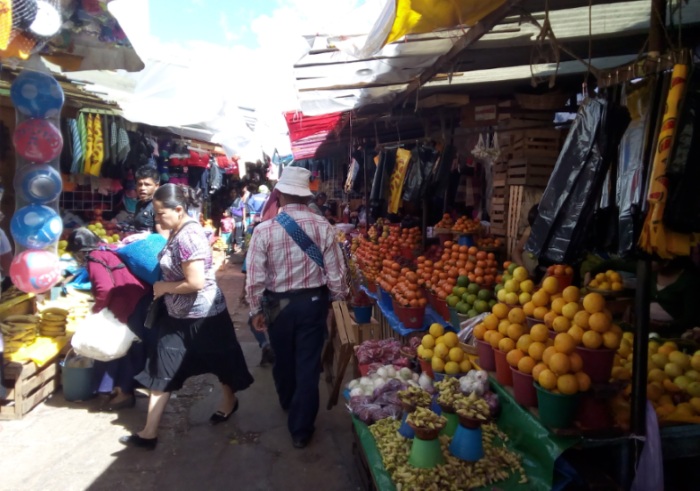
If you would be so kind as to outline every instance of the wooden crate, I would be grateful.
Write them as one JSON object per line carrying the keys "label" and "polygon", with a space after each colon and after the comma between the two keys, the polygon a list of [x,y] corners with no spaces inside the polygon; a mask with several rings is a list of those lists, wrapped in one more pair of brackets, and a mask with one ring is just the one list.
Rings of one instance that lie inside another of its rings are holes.
{"label": "wooden crate", "polygon": [[332,303],[333,311],[333,319],[330,336],[325,345],[322,355],[322,362],[325,374],[325,379],[329,388],[329,397],[326,409],[330,409],[337,404],[342,384],[347,368],[354,356],[354,348],[356,340],[349,311],[345,301],[336,301]]}
{"label": "wooden crate", "polygon": [[554,168],[555,160],[534,158],[520,159],[513,159],[508,170],[508,186],[518,186],[546,187],[550,177]]}
{"label": "wooden crate", "polygon": [[352,322],[352,327],[354,334],[356,343],[360,344],[368,340],[381,340],[381,327],[379,322],[374,318],[371,319],[369,323],[357,323],[351,310],[350,314]]}
{"label": "wooden crate", "polygon": [[543,158],[550,158],[556,160],[559,154],[564,134],[563,132],[555,129],[528,129],[518,134],[518,138],[513,141],[512,150],[514,158],[528,157]]}
{"label": "wooden crate", "polygon": [[9,388],[8,396],[0,404],[0,420],[20,419],[40,403],[50,396],[59,385],[58,355],[41,367],[37,367],[33,361],[15,362],[6,363],[3,370],[5,386]]}
{"label": "wooden crate", "polygon": [[36,314],[36,298],[34,294],[22,294],[0,303],[0,320],[12,315],[17,315]]}

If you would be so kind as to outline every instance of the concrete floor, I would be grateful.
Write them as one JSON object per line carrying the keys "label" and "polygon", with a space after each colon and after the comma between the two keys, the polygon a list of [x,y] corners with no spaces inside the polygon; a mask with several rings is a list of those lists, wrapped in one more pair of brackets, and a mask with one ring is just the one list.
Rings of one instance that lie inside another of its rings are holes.
{"label": "concrete floor", "polygon": [[326,384],[321,380],[321,407],[316,423],[317,431],[309,446],[302,450],[293,449],[286,425],[286,417],[277,402],[270,367],[259,367],[260,351],[246,325],[247,309],[237,305],[244,279],[239,263],[221,267],[218,282],[224,291],[249,368],[255,379],[253,386],[240,394],[240,409],[228,423],[214,427],[208,425],[208,418],[215,408],[219,395],[216,379],[211,376],[194,377],[171,399],[162,422],[158,448],[154,451],[126,448],[117,442],[118,437],[140,429],[145,419],[148,398],[139,397],[135,408],[113,413],[94,412],[97,400],[80,403],[67,402],[59,391],[19,421],[0,421],[0,490],[102,490],[197,489],[202,490],[235,489],[244,491],[284,489],[288,491],[306,490],[345,491],[362,489],[351,455],[351,421],[342,403],[329,411],[324,408],[327,397]]}

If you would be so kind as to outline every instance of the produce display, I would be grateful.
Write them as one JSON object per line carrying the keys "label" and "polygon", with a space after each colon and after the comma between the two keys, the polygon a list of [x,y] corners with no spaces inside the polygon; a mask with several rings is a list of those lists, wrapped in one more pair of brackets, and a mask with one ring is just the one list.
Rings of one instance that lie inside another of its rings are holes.
{"label": "produce display", "polygon": [[37,335],[37,329],[40,318],[34,315],[11,315],[4,318],[0,323],[0,329],[2,333],[4,345],[4,352],[8,354],[15,353],[25,345],[33,343],[36,339]]}
{"label": "produce display", "polygon": [[477,238],[476,245],[478,248],[483,250],[488,249],[498,248],[502,246],[504,242],[500,238],[487,236],[482,236]]}
{"label": "produce display", "polygon": [[466,356],[464,351],[459,345],[459,339],[456,333],[452,332],[445,332],[444,327],[438,323],[434,323],[429,328],[428,332],[422,337],[421,342],[417,349],[417,355],[422,359],[431,363],[431,366],[434,372],[443,373],[450,375],[455,375],[461,373],[466,373],[472,369],[472,364]]}
{"label": "produce display", "polygon": [[422,469],[411,466],[408,462],[412,444],[411,440],[402,437],[398,432],[400,422],[393,419],[383,419],[370,427],[370,432],[374,437],[381,455],[384,467],[397,487],[403,491],[420,491],[431,490],[460,491],[488,486],[507,479],[512,475],[516,474],[520,476],[519,483],[526,484],[528,481],[518,454],[506,448],[507,436],[500,431],[495,424],[482,425],[484,450],[484,457],[475,463],[469,463],[455,457],[449,451],[451,437],[444,435],[439,437],[441,449],[446,463],[432,469]]}
{"label": "produce display", "polygon": [[587,285],[589,288],[606,292],[618,292],[624,290],[623,280],[620,274],[615,271],[609,270],[605,272],[596,274],[594,278]]}
{"label": "produce display", "polygon": [[452,227],[452,231],[454,232],[466,234],[471,234],[479,232],[481,228],[481,224],[478,220],[474,220],[469,218],[465,216],[460,216],[456,221]]}
{"label": "produce display", "polygon": [[406,406],[414,408],[417,407],[430,407],[432,400],[431,395],[427,391],[420,388],[410,387],[407,389],[399,392],[398,396],[401,402]]}
{"label": "produce display", "polygon": [[432,261],[423,256],[417,257],[417,268],[416,272],[422,280],[423,285],[440,299],[445,300],[457,284],[457,279],[461,276],[466,277],[470,283],[475,283],[487,289],[491,288],[495,283],[499,281],[497,265],[494,254],[481,251],[474,246],[470,247],[450,241],[446,241],[439,261]]}
{"label": "produce display", "polygon": [[402,347],[399,341],[394,339],[388,339],[384,340],[367,340],[355,348],[355,353],[357,360],[360,365],[368,365],[368,372],[375,372],[385,365],[389,365],[400,368],[409,366],[410,362],[402,352]]}
{"label": "produce display", "polygon": [[64,336],[66,332],[67,323],[70,312],[64,309],[56,307],[53,307],[42,310],[40,314],[40,321],[38,326],[41,336],[54,337]]}
{"label": "produce display", "polygon": [[491,408],[486,400],[478,396],[473,391],[470,395],[458,397],[453,401],[452,406],[457,414],[463,417],[474,419],[485,422],[491,419]]}
{"label": "produce display", "polygon": [[470,283],[468,277],[464,276],[460,276],[457,280],[457,284],[452,290],[451,294],[447,296],[446,301],[449,306],[453,308],[460,314],[472,318],[482,313],[489,311],[496,302],[490,289],[481,287],[478,283]]}
{"label": "produce display", "polygon": [[441,430],[446,424],[446,418],[440,416],[426,407],[419,406],[409,414],[406,420],[412,427],[429,430]]}

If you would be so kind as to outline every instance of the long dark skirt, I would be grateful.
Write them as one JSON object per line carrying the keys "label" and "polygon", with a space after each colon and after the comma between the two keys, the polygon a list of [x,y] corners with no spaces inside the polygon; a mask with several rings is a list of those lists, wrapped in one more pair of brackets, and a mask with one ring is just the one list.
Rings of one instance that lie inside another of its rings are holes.
{"label": "long dark skirt", "polygon": [[156,346],[149,354],[145,369],[135,379],[150,390],[170,392],[180,389],[188,377],[209,373],[216,375],[222,383],[228,386],[235,392],[243,390],[252,385],[253,379],[249,372],[228,311],[224,309],[222,313],[211,317],[192,319],[183,319],[173,318],[165,314],[159,319],[154,329],[158,329],[158,336]]}

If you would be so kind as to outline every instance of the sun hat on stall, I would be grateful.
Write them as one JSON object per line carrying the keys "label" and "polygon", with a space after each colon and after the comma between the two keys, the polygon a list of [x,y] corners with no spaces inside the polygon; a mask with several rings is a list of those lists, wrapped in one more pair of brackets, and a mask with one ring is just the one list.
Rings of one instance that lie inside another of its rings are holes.
{"label": "sun hat on stall", "polygon": [[286,167],[283,171],[281,176],[275,188],[276,189],[285,194],[304,197],[312,196],[312,193],[309,188],[309,185],[311,173],[309,170],[299,167]]}

